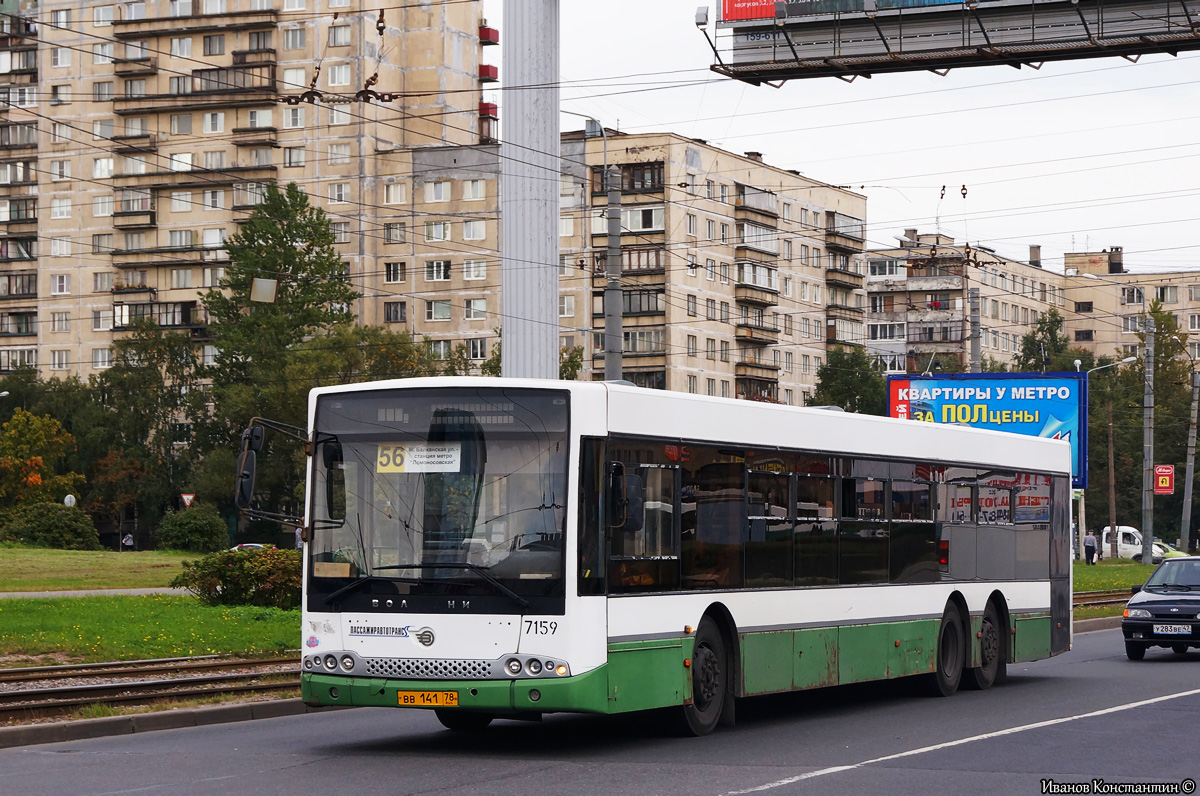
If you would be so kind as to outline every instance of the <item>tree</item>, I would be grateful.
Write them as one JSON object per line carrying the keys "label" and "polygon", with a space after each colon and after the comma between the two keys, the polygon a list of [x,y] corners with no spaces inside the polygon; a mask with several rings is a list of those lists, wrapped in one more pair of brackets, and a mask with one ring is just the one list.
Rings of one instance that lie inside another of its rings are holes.
{"label": "tree", "polygon": [[[308,203],[308,196],[293,182],[283,190],[268,184],[261,200],[239,230],[224,243],[230,259],[218,288],[201,293],[202,302],[211,319],[209,327],[217,349],[213,381],[224,384],[277,378],[280,362],[291,348],[311,336],[353,322],[350,304],[361,296],[350,284],[326,214]],[[275,280],[276,294],[272,303],[250,302],[251,291],[254,279]]]}
{"label": "tree", "polygon": [[[559,350],[559,380],[577,380],[583,365],[583,348],[579,346],[569,348],[564,347]],[[499,377],[501,374],[501,360],[502,356],[501,335],[501,328],[495,328],[496,340],[492,347],[491,355],[480,366],[481,375]]]}
{"label": "tree", "polygon": [[0,507],[9,508],[23,504],[42,503],[59,503],[67,494],[76,490],[84,476],[73,472],[56,472],[56,467],[74,447],[74,439],[57,420],[49,416],[37,416],[17,407],[12,417],[0,430]]}
{"label": "tree", "polygon": [[1013,360],[1013,372],[1067,372],[1075,370],[1074,359],[1081,359],[1081,369],[1086,362],[1089,369],[1094,358],[1091,353],[1081,348],[1071,348],[1068,337],[1063,333],[1064,320],[1054,307],[1040,316],[1034,329],[1024,335],[1021,339],[1019,350]]}
{"label": "tree", "polygon": [[818,383],[809,404],[838,406],[847,411],[881,416],[886,414],[885,391],[885,380],[877,368],[875,360],[861,347],[846,348],[835,346],[828,349],[826,361],[817,371]]}

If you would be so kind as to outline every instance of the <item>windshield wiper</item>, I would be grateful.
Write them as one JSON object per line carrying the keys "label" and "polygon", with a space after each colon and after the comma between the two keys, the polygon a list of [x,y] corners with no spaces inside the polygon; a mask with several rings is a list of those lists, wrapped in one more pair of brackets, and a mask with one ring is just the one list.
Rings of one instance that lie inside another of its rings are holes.
{"label": "windshield wiper", "polygon": [[[375,575],[366,575],[340,588],[326,597],[324,601],[326,605],[330,604],[339,597],[356,590],[360,587],[368,583],[376,581],[387,582],[417,582],[413,579],[409,578],[389,578],[379,577]],[[399,566],[387,566],[374,568],[376,571],[391,570],[407,568],[407,565]]]}
{"label": "windshield wiper", "polygon": [[415,568],[420,569],[460,569],[474,572],[483,580],[494,587],[498,591],[511,599],[524,609],[530,608],[531,604],[523,597],[507,587],[479,565],[464,562],[462,563],[428,563],[399,565],[386,568],[389,569]]}
{"label": "windshield wiper", "polygon": [[1156,584],[1151,588],[1174,589],[1178,589],[1190,591],[1194,587],[1184,584]]}

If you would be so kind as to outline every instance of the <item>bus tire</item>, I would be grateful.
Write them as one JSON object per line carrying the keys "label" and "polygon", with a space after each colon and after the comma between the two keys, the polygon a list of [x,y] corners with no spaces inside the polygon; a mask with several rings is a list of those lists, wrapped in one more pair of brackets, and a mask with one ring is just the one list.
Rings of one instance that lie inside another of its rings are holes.
{"label": "bus tire", "polygon": [[720,631],[714,622],[706,617],[701,622],[696,633],[691,667],[692,679],[692,703],[679,708],[679,729],[683,735],[702,736],[712,733],[720,719],[727,699],[729,667],[724,640]]}
{"label": "bus tire", "polygon": [[939,625],[935,655],[935,667],[933,672],[925,676],[926,689],[931,696],[948,697],[957,692],[963,673],[965,658],[965,643],[961,620],[958,609],[952,604],[948,604]]}
{"label": "bus tire", "polygon": [[1003,637],[997,612],[993,604],[989,601],[982,620],[980,635],[980,666],[968,668],[964,682],[968,687],[977,690],[986,690],[996,683],[999,671],[1004,665]]}
{"label": "bus tire", "polygon": [[486,713],[439,708],[434,711],[437,718],[444,727],[455,732],[478,732],[487,728],[494,719],[493,715]]}

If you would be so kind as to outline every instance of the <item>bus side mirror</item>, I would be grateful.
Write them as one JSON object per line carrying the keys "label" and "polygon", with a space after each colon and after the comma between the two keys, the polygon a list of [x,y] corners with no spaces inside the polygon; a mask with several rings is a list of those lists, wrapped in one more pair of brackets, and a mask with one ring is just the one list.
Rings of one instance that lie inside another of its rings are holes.
{"label": "bus side mirror", "polygon": [[256,462],[256,455],[255,450],[249,447],[244,447],[239,457],[235,487],[235,504],[240,509],[247,509],[250,505],[254,489]]}
{"label": "bus side mirror", "polygon": [[342,446],[338,441],[330,441],[322,445],[322,453],[326,476],[325,485],[326,512],[329,519],[340,520],[345,518],[345,474],[342,465],[344,460]]}
{"label": "bus side mirror", "polygon": [[638,476],[625,476],[625,494],[626,514],[625,521],[622,526],[622,530],[627,533],[635,533],[642,530],[644,522],[644,489],[642,479]]}

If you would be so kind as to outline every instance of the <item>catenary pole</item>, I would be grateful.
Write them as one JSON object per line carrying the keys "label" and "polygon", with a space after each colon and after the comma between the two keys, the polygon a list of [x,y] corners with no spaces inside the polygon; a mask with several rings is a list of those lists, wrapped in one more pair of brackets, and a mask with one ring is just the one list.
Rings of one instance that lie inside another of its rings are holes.
{"label": "catenary pole", "polygon": [[[1145,347],[1145,375],[1143,431],[1143,483],[1142,506],[1142,561],[1148,564],[1152,562],[1153,522],[1154,418],[1155,321],[1152,315],[1147,315],[1144,321]],[[1115,539],[1116,533],[1115,527],[1112,533]]]}

